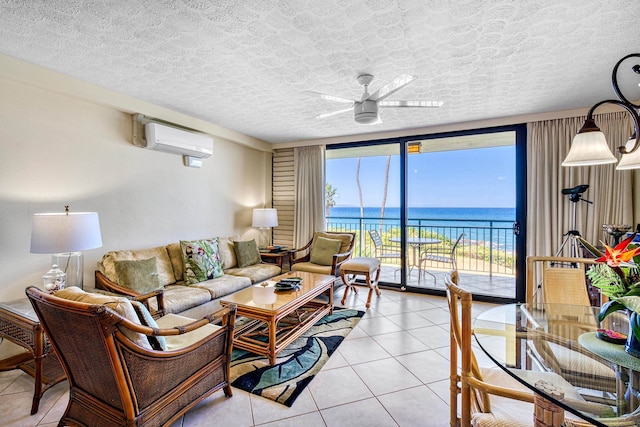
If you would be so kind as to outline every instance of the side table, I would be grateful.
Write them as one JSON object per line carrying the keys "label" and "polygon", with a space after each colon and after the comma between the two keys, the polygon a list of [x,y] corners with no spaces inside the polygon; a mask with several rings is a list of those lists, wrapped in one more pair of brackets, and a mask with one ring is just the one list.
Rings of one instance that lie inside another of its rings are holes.
{"label": "side table", "polygon": [[0,371],[4,371],[19,368],[34,378],[35,388],[31,411],[31,415],[37,413],[40,400],[45,391],[61,381],[66,380],[66,376],[49,341],[46,337],[37,317],[28,299],[17,300],[0,303],[0,337],[4,338],[27,349],[31,353],[24,353],[9,357],[0,361]]}
{"label": "side table", "polygon": [[261,258],[263,262],[273,263],[279,266],[282,270],[285,258],[287,254],[287,250],[284,250],[276,252],[260,252]]}

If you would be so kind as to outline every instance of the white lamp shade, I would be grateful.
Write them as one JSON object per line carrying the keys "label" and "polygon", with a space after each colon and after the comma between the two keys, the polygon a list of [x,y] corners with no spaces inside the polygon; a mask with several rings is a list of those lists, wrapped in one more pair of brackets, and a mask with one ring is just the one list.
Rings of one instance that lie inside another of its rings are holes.
{"label": "white lamp shade", "polygon": [[102,242],[98,214],[94,212],[75,212],[71,213],[45,213],[33,214],[30,253],[46,253],[51,254],[56,253],[80,251],[102,247]]}
{"label": "white lamp shade", "polygon": [[[623,170],[636,169],[640,168],[640,148],[635,151],[629,154],[623,154],[616,168],[618,170]],[[625,145],[626,150],[631,150],[635,144],[636,140],[635,136],[629,139]]]}
{"label": "white lamp shade", "polygon": [[258,208],[253,210],[252,226],[258,228],[264,228],[277,227],[278,223],[277,210],[273,208]]}
{"label": "white lamp shade", "polygon": [[562,163],[562,166],[579,166],[598,165],[612,163],[618,161],[609,148],[604,135],[601,131],[589,131],[578,133],[573,139],[569,153]]}

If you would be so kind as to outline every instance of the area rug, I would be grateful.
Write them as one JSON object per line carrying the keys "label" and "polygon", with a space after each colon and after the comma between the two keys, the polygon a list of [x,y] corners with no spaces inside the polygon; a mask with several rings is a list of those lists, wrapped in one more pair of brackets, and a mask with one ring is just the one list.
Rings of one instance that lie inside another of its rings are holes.
{"label": "area rug", "polygon": [[233,349],[230,377],[232,386],[275,401],[290,407],[296,399],[334,352],[339,345],[364,315],[364,311],[335,307],[332,314],[324,317],[285,349],[280,352],[274,366],[269,365],[267,358],[239,349]]}

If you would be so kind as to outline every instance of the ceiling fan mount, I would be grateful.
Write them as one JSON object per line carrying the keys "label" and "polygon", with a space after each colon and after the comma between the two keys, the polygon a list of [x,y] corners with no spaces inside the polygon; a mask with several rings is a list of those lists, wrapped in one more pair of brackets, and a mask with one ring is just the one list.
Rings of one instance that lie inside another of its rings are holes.
{"label": "ceiling fan mount", "polygon": [[374,79],[374,76],[370,74],[359,74],[357,78],[358,83],[365,88],[361,100],[351,100],[346,98],[310,91],[327,100],[350,104],[349,108],[319,115],[317,118],[322,119],[345,112],[353,111],[355,122],[362,124],[376,124],[381,123],[379,112],[379,107],[384,107],[405,108],[409,107],[418,108],[435,108],[439,107],[444,103],[441,101],[384,101],[384,99],[396,92],[414,80],[415,76],[408,75],[404,74],[399,76],[389,83],[383,86],[371,95],[368,91],[368,87]]}

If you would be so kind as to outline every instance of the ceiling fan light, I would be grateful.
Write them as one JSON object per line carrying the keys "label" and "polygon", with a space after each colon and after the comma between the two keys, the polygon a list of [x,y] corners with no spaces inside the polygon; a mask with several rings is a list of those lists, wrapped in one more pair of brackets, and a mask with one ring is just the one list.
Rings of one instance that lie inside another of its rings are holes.
{"label": "ceiling fan light", "polygon": [[[628,154],[623,154],[616,168],[616,170],[640,169],[640,149],[637,150]],[[636,138],[635,133],[627,142],[625,145],[627,151],[631,150],[634,146],[636,142]]]}
{"label": "ceiling fan light", "polygon": [[570,150],[568,154],[561,165],[567,167],[579,166],[598,165],[602,164],[615,163],[617,160],[609,148],[604,135],[601,131],[589,130],[591,131],[580,131],[573,139]]}
{"label": "ceiling fan light", "polygon": [[368,101],[366,100],[362,102],[356,102],[354,106],[354,115],[356,123],[365,124],[375,124],[378,120],[378,108],[377,103],[373,101]]}

